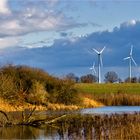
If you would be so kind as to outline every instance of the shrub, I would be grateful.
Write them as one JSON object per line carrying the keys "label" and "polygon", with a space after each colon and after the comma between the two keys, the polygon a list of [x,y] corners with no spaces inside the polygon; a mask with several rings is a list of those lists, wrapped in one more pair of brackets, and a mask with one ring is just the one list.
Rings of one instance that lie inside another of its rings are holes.
{"label": "shrub", "polygon": [[44,84],[39,83],[41,82],[35,81],[34,81],[30,90],[29,89],[29,94],[27,100],[29,102],[35,104],[42,104],[47,105],[48,99],[49,94],[48,94],[43,85]]}
{"label": "shrub", "polygon": [[64,79],[66,80],[61,79],[51,76],[47,73],[42,70],[36,68],[32,68],[25,66],[15,66],[9,65],[1,68],[0,69],[0,77],[1,75],[0,84],[0,94],[3,98],[12,99],[18,99],[19,102],[29,102],[35,104],[43,104],[47,105],[47,102],[59,103],[63,103],[67,105],[70,104],[74,104],[78,102],[79,104],[80,99],[74,87],[74,82]]}
{"label": "shrub", "polygon": [[11,101],[9,102],[14,102],[17,98],[18,100],[18,96],[17,92],[18,94],[16,86],[12,77],[7,75],[2,75],[1,73],[0,78],[0,96],[5,99]]}
{"label": "shrub", "polygon": [[59,82],[59,86],[58,86],[59,88],[54,89],[54,90],[50,97],[50,101],[53,102],[58,103],[62,103],[66,105],[77,104],[81,102],[81,99],[80,99],[76,90],[74,87],[74,83],[70,80],[63,80]]}

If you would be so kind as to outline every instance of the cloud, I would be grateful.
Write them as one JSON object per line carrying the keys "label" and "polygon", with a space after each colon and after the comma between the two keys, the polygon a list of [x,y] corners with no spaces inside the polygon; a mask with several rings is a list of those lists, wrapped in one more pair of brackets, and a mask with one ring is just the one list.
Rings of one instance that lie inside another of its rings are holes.
{"label": "cloud", "polygon": [[4,49],[10,46],[13,47],[15,47],[18,43],[20,41],[20,37],[8,37],[4,38],[0,38],[0,49]]}
{"label": "cloud", "polygon": [[[37,1],[31,0],[24,1],[14,0],[14,2],[10,0],[0,0],[0,39],[2,40],[6,40],[10,38],[14,39],[13,38],[17,39],[10,43],[6,43],[8,44],[3,46],[7,47],[6,46],[8,47],[20,44],[21,43],[19,39],[16,38],[20,37],[18,36],[22,37],[27,34],[41,32],[49,31],[54,32],[67,32],[67,30],[75,28],[79,28],[83,27],[88,26],[88,23],[79,23],[72,18],[73,17],[66,16],[59,6],[61,1],[57,0],[46,0],[48,1],[41,0]],[[62,37],[64,34],[62,35],[61,33]]]}
{"label": "cloud", "polygon": [[65,13],[60,10],[57,10],[60,8],[56,7],[58,8],[54,7],[57,5],[58,1],[59,0],[52,0],[54,1],[49,0],[45,1],[33,1],[35,0],[21,1],[15,0],[16,5],[18,5],[18,8],[12,7],[12,5],[9,9],[8,5],[8,1],[10,4],[10,1],[6,0],[1,0],[0,3],[0,12],[3,13],[10,13],[11,11],[11,14],[6,16],[5,18],[5,15],[0,15],[0,24],[1,22],[0,29],[0,37],[11,36],[24,35],[29,33],[45,31],[64,31],[69,29],[76,28],[80,27],[87,26],[87,23],[80,23],[76,22],[73,18],[69,17],[66,16]]}
{"label": "cloud", "polygon": [[60,35],[60,36],[65,37],[69,34],[65,32],[61,32]]}
{"label": "cloud", "polygon": [[0,0],[0,14],[10,14],[11,12],[8,5],[8,0]]}
{"label": "cloud", "polygon": [[[120,23],[120,27],[115,27],[112,31],[94,32],[91,34],[85,36],[64,38],[54,40],[54,43],[49,47],[43,46],[39,48],[34,48],[34,46],[33,45],[30,49],[28,48],[22,48],[18,53],[12,52],[6,58],[6,54],[3,58],[8,61],[9,60],[13,61],[16,64],[24,64],[36,67],[38,67],[42,68],[51,73],[56,73],[57,75],[57,70],[61,73],[71,72],[75,73],[75,71],[81,73],[88,73],[93,61],[95,61],[97,67],[97,57],[95,53],[90,54],[87,50],[91,50],[91,48],[95,48],[99,50],[104,46],[106,46],[106,48],[103,54],[103,61],[104,67],[108,67],[107,68],[106,72],[110,67],[116,71],[116,67],[118,67],[118,71],[123,70],[127,70],[122,67],[126,67],[128,66],[128,62],[127,61],[123,61],[123,58],[128,56],[130,51],[130,47],[132,43],[134,47],[133,54],[133,56],[138,65],[140,64],[139,57],[140,47],[139,49],[140,44],[139,40],[140,32],[140,21],[136,21],[135,24],[129,24],[132,22],[128,21],[130,22],[125,22],[121,24]],[[122,76],[124,72],[120,71]]]}
{"label": "cloud", "polygon": [[92,22],[93,23],[89,23],[94,27],[102,27],[102,25]]}

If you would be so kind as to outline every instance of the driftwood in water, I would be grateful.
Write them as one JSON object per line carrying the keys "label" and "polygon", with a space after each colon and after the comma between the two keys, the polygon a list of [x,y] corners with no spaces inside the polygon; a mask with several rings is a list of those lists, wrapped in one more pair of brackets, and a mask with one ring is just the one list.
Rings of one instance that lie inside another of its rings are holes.
{"label": "driftwood in water", "polygon": [[48,124],[53,123],[65,117],[66,117],[66,115],[62,115],[62,116],[55,118],[49,121],[46,121],[45,124]]}
{"label": "driftwood in water", "polygon": [[29,122],[30,124],[31,118],[36,109],[36,107],[34,107],[29,113],[27,117],[25,111],[22,112],[22,122],[18,124],[22,124],[26,125],[27,124],[28,126]]}
{"label": "driftwood in water", "polygon": [[59,120],[67,116],[65,115],[61,115],[63,116],[60,116],[56,118],[49,120],[43,119],[29,120],[25,122],[20,123],[20,125],[25,125],[36,126],[37,127],[43,124],[50,125],[52,123],[54,123]]}
{"label": "driftwood in water", "polygon": [[0,126],[4,126],[19,125],[25,125],[37,127],[41,126],[43,124],[48,125],[52,125],[50,124],[54,123],[62,118],[66,117],[66,115],[63,115],[50,120],[46,120],[46,118],[44,119],[35,119],[35,117],[33,117],[33,113],[35,112],[36,108],[35,106],[29,113],[30,114],[26,114],[25,110],[23,113],[22,111],[22,121],[20,122],[15,123],[12,119],[11,121],[8,116],[5,112],[0,110],[0,113],[3,114],[6,119],[6,120],[5,124],[2,124],[2,120],[0,120],[1,125]]}
{"label": "driftwood in water", "polygon": [[4,117],[5,118],[1,118],[0,123],[0,127],[9,126],[11,126],[12,123],[9,121],[9,117],[8,116],[4,111],[0,110],[0,115],[1,113]]}
{"label": "driftwood in water", "polygon": [[3,111],[1,110],[0,109],[0,113],[4,115],[7,121],[9,121],[8,115]]}

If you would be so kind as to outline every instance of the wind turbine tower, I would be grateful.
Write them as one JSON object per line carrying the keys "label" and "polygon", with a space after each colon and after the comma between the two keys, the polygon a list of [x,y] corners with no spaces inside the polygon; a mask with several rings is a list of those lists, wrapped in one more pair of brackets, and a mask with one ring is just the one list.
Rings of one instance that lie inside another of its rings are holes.
{"label": "wind turbine tower", "polygon": [[95,50],[97,49],[92,48],[92,49],[98,56],[98,83],[101,83],[101,66],[103,65],[102,60],[102,54],[105,48],[105,47],[100,51]]}
{"label": "wind turbine tower", "polygon": [[131,48],[130,53],[128,57],[124,58],[124,60],[129,60],[129,78],[131,83],[132,71],[132,61],[136,67],[137,65],[134,59],[133,58],[132,54],[133,52],[133,45],[131,45]]}

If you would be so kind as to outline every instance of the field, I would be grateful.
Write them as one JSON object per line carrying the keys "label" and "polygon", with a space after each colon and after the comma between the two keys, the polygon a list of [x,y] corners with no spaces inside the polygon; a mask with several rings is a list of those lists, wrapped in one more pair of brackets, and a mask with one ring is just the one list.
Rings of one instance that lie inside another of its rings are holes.
{"label": "field", "polygon": [[81,84],[76,84],[75,86],[78,90],[79,91],[83,93],[89,93],[100,94],[109,93],[107,94],[114,93],[119,93],[134,94],[140,94],[140,84],[138,83],[123,83],[117,84],[119,83],[115,84],[93,84],[79,83]]}
{"label": "field", "polygon": [[102,103],[106,105],[140,105],[140,84],[138,83],[129,83],[111,84],[91,84],[79,83],[75,85],[75,86],[81,96],[86,96],[86,97],[94,99],[101,102]]}

